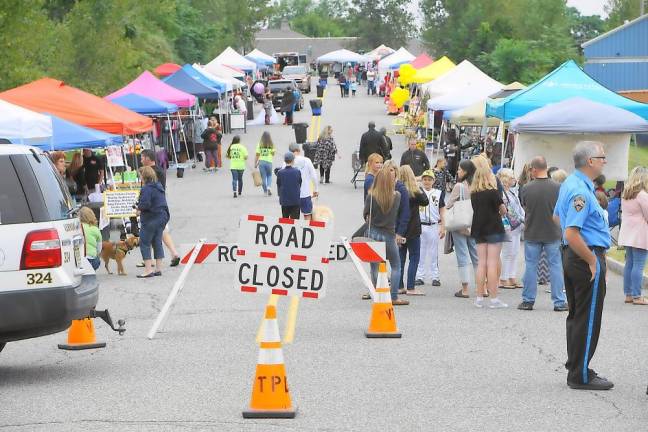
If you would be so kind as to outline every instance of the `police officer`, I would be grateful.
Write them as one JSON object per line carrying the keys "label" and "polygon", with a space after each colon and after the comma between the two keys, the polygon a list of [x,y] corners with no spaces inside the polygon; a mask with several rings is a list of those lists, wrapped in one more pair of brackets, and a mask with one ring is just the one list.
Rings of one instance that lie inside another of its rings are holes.
{"label": "police officer", "polygon": [[561,186],[554,214],[559,218],[564,240],[563,262],[565,285],[569,311],[566,321],[567,356],[566,366],[568,370],[567,385],[573,389],[596,390],[607,390],[613,388],[613,383],[598,375],[588,367],[596,349],[600,331],[603,303],[606,292],[606,269],[605,252],[610,246],[610,238],[603,211],[595,197],[593,179],[601,174],[606,163],[606,157],[601,143],[590,141],[582,141],[576,145],[572,154],[576,170],[565,181]]}

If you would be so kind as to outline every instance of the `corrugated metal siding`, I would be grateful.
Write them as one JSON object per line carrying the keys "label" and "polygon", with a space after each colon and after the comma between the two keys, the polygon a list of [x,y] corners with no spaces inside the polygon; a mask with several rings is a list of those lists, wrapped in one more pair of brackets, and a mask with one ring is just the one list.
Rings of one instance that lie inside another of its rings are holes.
{"label": "corrugated metal siding", "polygon": [[631,90],[639,90],[648,89],[648,63],[596,63],[592,64],[586,63],[584,66],[584,71],[603,85],[614,91]]}
{"label": "corrugated metal siding", "polygon": [[594,43],[584,48],[584,54],[587,59],[601,57],[648,56],[648,19],[644,19],[632,25]]}

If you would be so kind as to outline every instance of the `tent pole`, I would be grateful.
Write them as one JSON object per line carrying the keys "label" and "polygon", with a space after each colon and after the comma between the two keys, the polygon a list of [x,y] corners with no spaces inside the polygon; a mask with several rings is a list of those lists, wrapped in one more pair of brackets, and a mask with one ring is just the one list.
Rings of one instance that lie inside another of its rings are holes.
{"label": "tent pole", "polygon": [[177,113],[176,113],[178,118],[180,130],[181,137],[184,139],[185,148],[187,153],[187,161],[189,161],[190,160],[189,155],[190,157],[189,152],[187,140],[184,130],[184,126],[181,119],[179,114]]}
{"label": "tent pole", "polygon": [[[172,146],[172,151],[173,159],[175,160],[176,168],[178,165],[178,159],[176,154],[174,138],[173,137],[172,126],[169,114],[167,113],[166,115],[169,127],[169,133]],[[162,127],[162,134],[164,131],[164,127]]]}

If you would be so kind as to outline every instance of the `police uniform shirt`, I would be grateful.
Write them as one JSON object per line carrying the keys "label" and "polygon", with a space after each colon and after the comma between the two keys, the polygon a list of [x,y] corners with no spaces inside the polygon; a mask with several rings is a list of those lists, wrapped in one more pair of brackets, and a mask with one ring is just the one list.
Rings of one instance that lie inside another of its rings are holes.
{"label": "police uniform shirt", "polygon": [[605,222],[604,211],[595,196],[593,182],[584,174],[579,169],[572,173],[561,186],[554,213],[559,217],[564,240],[565,228],[574,227],[579,228],[582,238],[589,247],[600,247],[609,248],[611,244],[608,227]]}

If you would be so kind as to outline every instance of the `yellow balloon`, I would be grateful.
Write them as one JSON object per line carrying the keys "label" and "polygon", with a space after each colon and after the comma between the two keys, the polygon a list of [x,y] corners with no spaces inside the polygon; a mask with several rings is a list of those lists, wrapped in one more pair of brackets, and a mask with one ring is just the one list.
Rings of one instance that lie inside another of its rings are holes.
{"label": "yellow balloon", "polygon": [[407,63],[408,64],[402,64],[399,68],[399,80],[400,84],[405,85],[412,83],[412,80],[416,72],[416,70],[411,64]]}
{"label": "yellow balloon", "polygon": [[409,91],[405,89],[399,87],[399,88],[394,89],[390,95],[390,98],[394,104],[397,108],[401,108],[408,99],[409,101]]}

